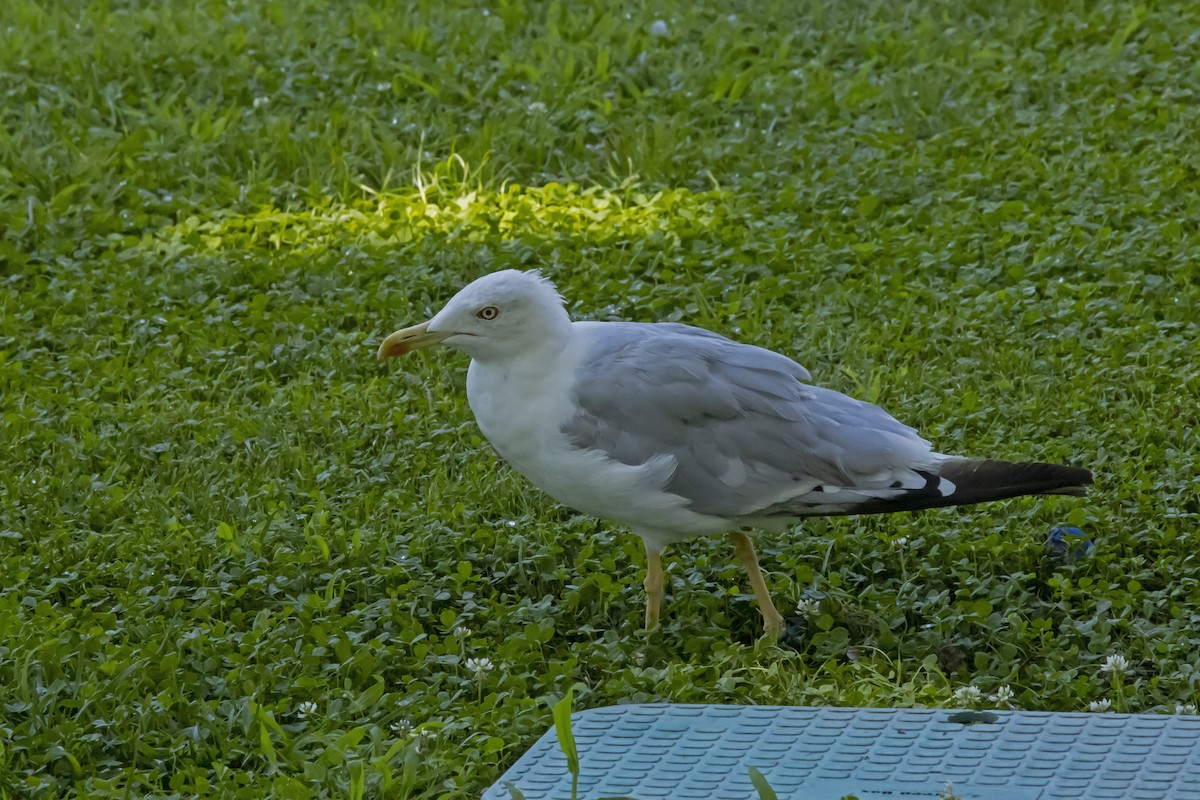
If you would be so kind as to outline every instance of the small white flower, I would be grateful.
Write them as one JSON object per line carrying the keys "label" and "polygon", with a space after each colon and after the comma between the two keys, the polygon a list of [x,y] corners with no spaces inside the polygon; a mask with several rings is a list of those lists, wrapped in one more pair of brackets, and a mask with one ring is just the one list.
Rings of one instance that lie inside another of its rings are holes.
{"label": "small white flower", "polygon": [[468,627],[460,625],[461,626],[455,626],[452,631],[452,635],[459,639],[466,639],[472,634],[472,630]]}
{"label": "small white flower", "polygon": [[375,88],[376,90],[382,92],[389,91],[392,89],[392,85],[390,82],[383,81],[376,83]]}
{"label": "small white flower", "polygon": [[307,701],[300,703],[297,709],[297,714],[300,719],[306,719],[316,714],[318,709],[316,702]]}
{"label": "small white flower", "polygon": [[253,108],[257,109],[269,103],[270,98],[266,96],[258,96],[253,99]]}
{"label": "small white flower", "polygon": [[528,106],[528,112],[535,114],[545,114],[547,111],[547,107],[545,103],[539,101],[535,101]]}
{"label": "small white flower", "polygon": [[669,35],[669,29],[667,23],[663,20],[655,20],[651,25],[649,30],[652,35],[658,37],[665,37]]}
{"label": "small white flower", "polygon": [[961,687],[954,692],[954,698],[956,702],[973,704],[979,702],[983,697],[983,693],[979,688],[971,685]]}
{"label": "small white flower", "polygon": [[1016,693],[1007,685],[1002,685],[988,698],[994,703],[1006,705],[1011,705]]}
{"label": "small white flower", "polygon": [[908,537],[900,537],[895,540],[895,546],[902,548],[906,547],[909,543]]}
{"label": "small white flower", "polygon": [[391,731],[398,736],[405,737],[411,733],[412,729],[411,722],[405,717],[394,722],[389,726]]}
{"label": "small white flower", "polygon": [[803,617],[814,617],[819,613],[820,607],[819,601],[809,598],[802,598],[798,603],[796,607],[796,614]]}
{"label": "small white flower", "polygon": [[1175,713],[1178,715],[1197,715],[1197,707],[1193,704],[1177,704],[1175,708]]}
{"label": "small white flower", "polygon": [[1131,665],[1129,661],[1122,655],[1109,655],[1099,670],[1105,673],[1111,673],[1115,675],[1121,675],[1128,671]]}
{"label": "small white flower", "polygon": [[1108,711],[1111,707],[1111,701],[1106,698],[1102,698],[1091,702],[1089,704],[1088,710],[1092,712],[1103,712]]}
{"label": "small white flower", "polygon": [[466,666],[469,671],[475,673],[476,677],[482,679],[486,673],[492,670],[494,666],[493,662],[485,657],[480,658],[470,658],[466,660]]}
{"label": "small white flower", "polygon": [[437,738],[437,732],[428,730],[422,729],[412,731],[411,736],[416,739],[417,751],[420,753],[427,752],[428,748],[432,741]]}

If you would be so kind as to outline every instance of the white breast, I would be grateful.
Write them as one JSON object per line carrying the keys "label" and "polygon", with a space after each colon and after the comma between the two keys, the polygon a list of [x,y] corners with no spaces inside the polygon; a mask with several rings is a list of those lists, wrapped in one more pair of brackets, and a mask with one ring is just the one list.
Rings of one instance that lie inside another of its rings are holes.
{"label": "white breast", "polygon": [[550,359],[516,360],[498,364],[472,361],[467,376],[467,398],[481,430],[505,461],[550,496],[577,511],[629,525],[646,538],[664,543],[694,535],[722,532],[732,527],[725,520],[695,513],[686,509],[686,499],[662,490],[676,466],[672,455],[658,456],[641,465],[632,466],[613,461],[598,450],[582,450],[572,445],[561,431],[562,424],[577,412],[571,389],[583,346],[577,341]]}

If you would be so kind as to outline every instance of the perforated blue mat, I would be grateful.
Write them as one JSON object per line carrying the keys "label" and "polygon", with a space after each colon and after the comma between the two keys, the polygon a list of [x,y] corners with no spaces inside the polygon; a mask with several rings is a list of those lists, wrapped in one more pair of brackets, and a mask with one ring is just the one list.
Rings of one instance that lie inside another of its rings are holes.
{"label": "perforated blue mat", "polygon": [[[572,721],[581,763],[580,800],[625,796],[645,800],[758,800],[758,794],[749,781],[747,767],[758,767],[782,800],[836,800],[850,794],[864,800],[937,798],[950,783],[954,795],[968,800],[1047,800],[1054,798],[1157,800],[1200,800],[1200,717],[1184,716],[994,711],[989,722],[963,724],[962,712],[940,709],[880,709],[675,705],[631,705],[576,712]],[[484,800],[512,800],[503,782],[511,781],[529,800],[568,800],[571,780],[555,735],[550,730],[484,796]]]}

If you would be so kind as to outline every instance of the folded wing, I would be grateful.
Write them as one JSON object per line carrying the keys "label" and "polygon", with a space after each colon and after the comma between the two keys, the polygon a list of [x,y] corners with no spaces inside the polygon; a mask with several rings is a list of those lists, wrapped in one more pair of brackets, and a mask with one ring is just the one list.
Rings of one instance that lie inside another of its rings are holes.
{"label": "folded wing", "polygon": [[929,442],[876,406],[806,383],[811,378],[804,368],[785,356],[757,347],[736,343],[711,332],[679,324],[593,323],[588,330],[590,347],[578,370],[574,389],[579,411],[562,428],[574,445],[596,450],[620,462],[635,465],[661,455],[671,455],[677,466],[665,489],[687,499],[693,511],[725,518],[848,514],[914,493],[944,495],[955,488],[936,472],[946,457],[933,452]]}

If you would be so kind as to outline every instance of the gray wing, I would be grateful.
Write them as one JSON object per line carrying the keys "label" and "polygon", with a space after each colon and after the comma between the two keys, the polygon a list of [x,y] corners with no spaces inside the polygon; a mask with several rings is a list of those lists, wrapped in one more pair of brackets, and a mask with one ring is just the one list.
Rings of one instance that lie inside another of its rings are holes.
{"label": "gray wing", "polygon": [[562,428],[575,446],[599,450],[619,462],[636,466],[664,453],[674,457],[677,465],[666,489],[687,499],[696,512],[725,517],[852,513],[851,506],[892,496],[927,483],[928,475],[921,473],[940,458],[916,432],[875,406],[807,383],[809,372],[789,358],[761,348],[740,344],[708,331],[679,324],[590,323],[590,347],[578,369],[574,391],[579,410]]}

